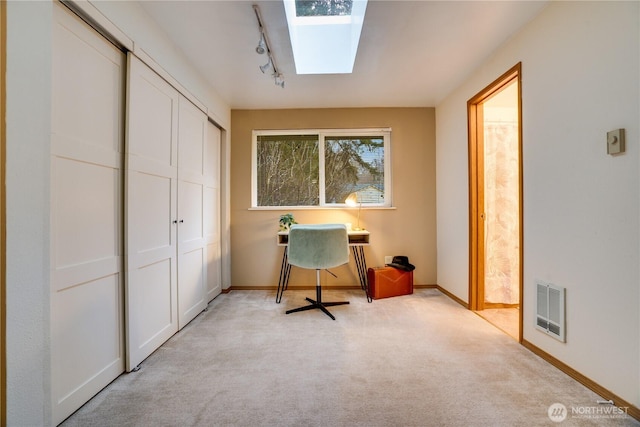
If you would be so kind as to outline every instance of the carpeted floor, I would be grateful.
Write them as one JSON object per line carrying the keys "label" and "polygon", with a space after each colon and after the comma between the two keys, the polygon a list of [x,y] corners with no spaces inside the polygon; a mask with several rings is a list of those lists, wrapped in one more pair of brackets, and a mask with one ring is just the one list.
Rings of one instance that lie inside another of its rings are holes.
{"label": "carpeted floor", "polygon": [[333,321],[317,310],[285,315],[284,310],[306,304],[303,297],[312,296],[313,291],[286,291],[281,305],[274,303],[275,293],[266,291],[235,291],[217,297],[206,311],[143,362],[140,371],[122,375],[68,419],[63,426],[365,426],[538,426],[557,425],[547,416],[551,404],[563,404],[569,414],[561,426],[640,426],[633,418],[578,417],[587,408],[598,407],[598,396],[530,352],[500,330],[433,289],[423,289],[411,295],[367,302],[361,291],[326,291],[324,300],[350,300],[352,304],[332,308],[337,320]]}

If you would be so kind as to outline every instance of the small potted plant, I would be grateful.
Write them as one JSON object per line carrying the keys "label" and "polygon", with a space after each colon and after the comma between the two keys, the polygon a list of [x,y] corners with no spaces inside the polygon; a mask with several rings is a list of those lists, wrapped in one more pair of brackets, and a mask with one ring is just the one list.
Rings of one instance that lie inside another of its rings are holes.
{"label": "small potted plant", "polygon": [[292,224],[297,224],[297,223],[294,218],[293,214],[289,213],[280,216],[279,223],[281,232],[282,231],[288,231],[290,228]]}

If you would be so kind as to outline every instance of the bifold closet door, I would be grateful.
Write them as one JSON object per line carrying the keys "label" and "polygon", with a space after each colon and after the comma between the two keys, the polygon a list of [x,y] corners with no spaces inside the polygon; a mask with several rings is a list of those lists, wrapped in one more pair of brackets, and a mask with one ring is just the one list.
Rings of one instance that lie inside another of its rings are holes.
{"label": "bifold closet door", "polygon": [[122,246],[122,150],[123,144],[125,57],[122,52],[60,4],[54,4],[52,76],[51,197],[51,282],[51,373],[53,420],[57,425],[125,370]]}
{"label": "bifold closet door", "polygon": [[220,226],[220,151],[221,131],[209,121],[208,125],[205,149],[205,236],[207,248],[207,272],[206,301],[209,302],[221,293],[222,288],[221,283],[221,249]]}
{"label": "bifold closet door", "polygon": [[206,115],[181,94],[179,101],[178,140],[178,328],[180,329],[206,308],[207,258],[206,250],[204,216],[205,158],[205,148],[208,119]]}
{"label": "bifold closet door", "polygon": [[179,94],[175,89],[133,55],[129,53],[128,66],[128,114],[125,185],[126,215],[125,237],[126,241],[126,277],[127,361],[126,368],[129,372],[134,368],[178,330],[177,257],[177,182],[178,154],[177,150]]}

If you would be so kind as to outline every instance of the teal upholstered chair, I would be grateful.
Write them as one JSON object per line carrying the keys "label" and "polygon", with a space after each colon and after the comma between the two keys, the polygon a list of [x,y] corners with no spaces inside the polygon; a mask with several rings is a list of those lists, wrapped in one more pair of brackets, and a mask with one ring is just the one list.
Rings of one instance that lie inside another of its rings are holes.
{"label": "teal upholstered chair", "polygon": [[286,311],[286,314],[314,309],[320,309],[335,321],[335,317],[325,307],[348,304],[348,301],[334,302],[322,302],[322,296],[320,278],[320,270],[335,267],[349,262],[349,251],[347,231],[345,224],[320,224],[308,225],[296,224],[291,226],[288,239],[288,263],[298,267],[316,270],[316,300],[306,298],[310,305]]}

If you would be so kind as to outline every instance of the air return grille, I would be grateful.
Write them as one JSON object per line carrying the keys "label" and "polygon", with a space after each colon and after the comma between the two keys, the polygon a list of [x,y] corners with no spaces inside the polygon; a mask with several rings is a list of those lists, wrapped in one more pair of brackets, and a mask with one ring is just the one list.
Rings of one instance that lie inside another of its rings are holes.
{"label": "air return grille", "polygon": [[565,343],[565,288],[560,287],[547,283],[541,281],[537,281],[537,301],[536,324],[536,328],[557,339]]}

